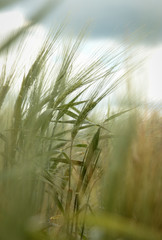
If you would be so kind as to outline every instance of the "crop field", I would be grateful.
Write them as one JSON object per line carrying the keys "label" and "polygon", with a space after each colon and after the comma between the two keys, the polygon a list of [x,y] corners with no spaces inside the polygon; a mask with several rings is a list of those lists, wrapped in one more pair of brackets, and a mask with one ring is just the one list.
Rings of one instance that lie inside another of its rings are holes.
{"label": "crop field", "polygon": [[[64,25],[49,33],[44,42],[27,67],[21,59],[30,29],[37,22],[48,12],[49,5],[44,11],[39,12],[31,18],[31,22],[24,27],[19,29],[0,44],[0,57],[4,59],[0,72],[0,211],[0,240],[7,240],[144,240],[162,240],[162,121],[161,114],[157,111],[150,111],[146,104],[141,112],[140,104],[133,100],[133,89],[127,89],[127,94],[115,109],[103,99],[110,97],[123,83],[128,81],[131,72],[138,68],[138,64],[129,66],[123,71],[123,67],[128,60],[126,50],[98,53],[85,65],[75,65],[84,40],[85,30],[82,30],[75,40],[68,40],[66,46],[60,43],[63,37]],[[15,48],[17,53],[12,66],[8,63]],[[58,47],[60,53],[58,62],[54,61],[58,56]],[[5,6],[5,2],[0,7]]]}

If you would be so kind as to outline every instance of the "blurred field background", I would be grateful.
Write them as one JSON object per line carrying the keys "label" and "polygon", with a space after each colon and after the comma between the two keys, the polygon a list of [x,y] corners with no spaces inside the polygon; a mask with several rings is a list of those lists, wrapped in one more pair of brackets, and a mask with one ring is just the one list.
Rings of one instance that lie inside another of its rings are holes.
{"label": "blurred field background", "polygon": [[[0,57],[1,61],[0,76],[0,194],[0,240],[67,240],[79,239],[106,240],[162,240],[162,121],[160,108],[156,108],[147,101],[144,93],[139,93],[134,85],[133,75],[137,75],[144,61],[144,57],[137,62],[137,51],[126,41],[122,43],[120,48],[110,48],[94,52],[91,57],[84,62],[80,61],[80,55],[86,45],[86,37],[87,27],[83,27],[75,38],[65,38],[66,21],[64,20],[49,32],[38,44],[37,49],[28,44],[30,37],[35,31],[35,25],[48,15],[51,8],[57,8],[59,2],[47,1],[43,7],[35,11],[27,22],[5,38],[0,43]],[[1,9],[15,2],[9,0],[0,2]]]}

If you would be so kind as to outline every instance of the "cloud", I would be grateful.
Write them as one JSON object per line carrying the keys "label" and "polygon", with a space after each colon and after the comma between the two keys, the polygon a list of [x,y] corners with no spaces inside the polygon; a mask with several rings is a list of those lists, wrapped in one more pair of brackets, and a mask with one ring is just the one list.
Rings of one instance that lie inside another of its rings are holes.
{"label": "cloud", "polygon": [[[75,33],[83,27],[87,22],[91,21],[91,37],[96,38],[122,38],[128,35],[130,35],[135,31],[139,32],[139,37],[142,37],[144,42],[155,42],[162,41],[162,1],[158,0],[137,0],[133,1],[129,0],[65,0],[58,8],[53,14],[53,16],[57,22],[61,21],[65,16],[69,14],[71,21],[68,26]],[[49,18],[48,23],[49,25],[50,20]]]}
{"label": "cloud", "polygon": [[[118,40],[130,36],[135,37],[140,41],[147,43],[162,42],[162,0],[58,0],[61,2],[57,7],[44,22],[45,25],[49,27],[58,25],[58,23],[61,23],[66,16],[69,14],[68,31],[73,31],[74,34],[78,33],[83,26],[90,21],[91,24],[89,28],[90,32],[89,36],[94,39],[95,38],[110,38]],[[30,13],[40,8],[40,6],[47,2],[47,0],[23,0],[21,4],[21,8],[26,15],[28,16],[32,15]],[[137,33],[133,35],[134,31]]]}
{"label": "cloud", "polygon": [[19,28],[25,23],[25,19],[23,15],[19,9],[17,7],[16,9],[4,11],[1,11],[0,18],[0,36],[1,38],[9,34],[10,34],[10,32]]}

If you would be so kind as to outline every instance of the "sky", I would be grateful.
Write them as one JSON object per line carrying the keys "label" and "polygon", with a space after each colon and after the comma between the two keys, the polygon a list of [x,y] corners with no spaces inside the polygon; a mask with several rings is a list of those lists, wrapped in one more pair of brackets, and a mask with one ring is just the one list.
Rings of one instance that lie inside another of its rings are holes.
{"label": "sky", "polygon": [[[130,41],[136,50],[137,54],[142,55],[142,57],[147,57],[143,71],[143,81],[140,77],[141,84],[147,80],[147,94],[150,101],[162,101],[162,96],[161,92],[162,88],[162,60],[162,0],[135,0],[137,1],[129,0],[66,0],[62,1],[60,0],[59,3],[55,9],[51,10],[49,17],[39,23],[39,31],[32,35],[32,46],[36,46],[40,43],[44,33],[48,32],[49,28],[56,26],[66,18],[67,24],[65,34],[72,33],[75,37],[84,25],[88,23],[87,46],[82,53],[82,59],[86,58],[93,50],[101,45],[106,46],[112,44],[119,45],[124,41]],[[9,8],[5,8],[0,11],[0,37],[2,38],[11,31],[22,25],[28,20],[31,14],[39,9],[41,5],[47,2],[47,0],[23,0]]]}

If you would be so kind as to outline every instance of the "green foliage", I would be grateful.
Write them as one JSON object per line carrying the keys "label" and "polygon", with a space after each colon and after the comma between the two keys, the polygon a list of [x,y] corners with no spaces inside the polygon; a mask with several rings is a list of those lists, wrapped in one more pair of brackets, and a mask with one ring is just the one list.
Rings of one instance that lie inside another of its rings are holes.
{"label": "green foliage", "polygon": [[[3,240],[18,240],[86,239],[90,239],[93,228],[100,233],[99,239],[137,239],[160,240],[162,236],[162,207],[161,203],[162,199],[161,190],[162,183],[161,152],[161,137],[159,133],[152,133],[153,125],[151,121],[152,117],[145,122],[141,122],[141,118],[132,105],[130,109],[123,110],[111,115],[110,110],[106,119],[100,122],[90,115],[105,96],[109,96],[127,76],[127,71],[119,75],[124,59],[124,52],[112,54],[111,58],[105,54],[97,58],[81,68],[77,69],[74,66],[80,50],[84,31],[82,31],[76,40],[68,44],[60,58],[60,63],[56,70],[53,60],[58,47],[56,44],[61,38],[63,26],[57,30],[55,34],[48,37],[29,68],[28,72],[18,73],[15,65],[9,73],[5,62],[0,75],[0,190],[1,194],[0,203],[0,235]],[[8,58],[11,49],[23,33],[47,13],[42,10],[31,18],[31,23],[18,31],[15,35],[6,40],[0,47],[0,53],[8,48]],[[160,129],[161,119],[153,116],[154,124]],[[20,87],[15,92],[15,86],[19,83]],[[127,70],[132,71],[134,66]],[[52,6],[47,4],[47,9]],[[158,134],[158,139],[154,137]]]}
{"label": "green foliage", "polygon": [[[0,163],[2,178],[0,185],[1,190],[4,194],[0,201],[3,223],[0,228],[4,239],[10,239],[11,235],[13,240],[26,239],[32,232],[43,231],[44,225],[47,225],[47,229],[53,226],[50,219],[58,215],[61,215],[58,220],[57,227],[52,228],[56,230],[56,234],[61,228],[64,235],[72,237],[74,235],[83,237],[84,229],[84,221],[80,226],[79,221],[79,214],[87,210],[87,206],[89,203],[89,189],[95,178],[96,171],[101,150],[98,146],[100,137],[100,128],[104,129],[101,124],[93,123],[88,117],[89,114],[111,88],[111,85],[106,88],[102,95],[98,91],[98,85],[96,85],[92,92],[87,95],[87,93],[97,82],[101,85],[111,73],[108,65],[104,67],[98,59],[86,66],[85,70],[74,71],[73,67],[75,59],[82,41],[82,31],[75,42],[68,46],[62,57],[62,62],[59,67],[59,71],[48,71],[55,48],[55,43],[60,37],[61,31],[60,27],[53,37],[49,36],[45,41],[37,56],[31,65],[27,73],[21,73],[22,79],[17,75],[15,67],[15,72],[9,73],[5,64],[1,76],[0,102],[1,110],[1,123],[5,122],[5,124],[1,124],[1,163]],[[43,221],[41,224],[33,223],[37,227],[33,230],[30,225],[30,219],[38,219],[38,222]],[[17,81],[21,82],[20,88],[11,97],[12,91]],[[86,133],[88,128],[92,128],[89,137]],[[81,136],[84,132],[85,135],[84,142]],[[77,154],[77,149],[81,149],[81,153]],[[102,75],[99,79],[99,74],[102,70]],[[47,234],[48,238],[53,235]],[[98,128],[97,133],[93,132]],[[10,228],[9,233],[6,228]],[[10,54],[10,48],[7,53]]]}

